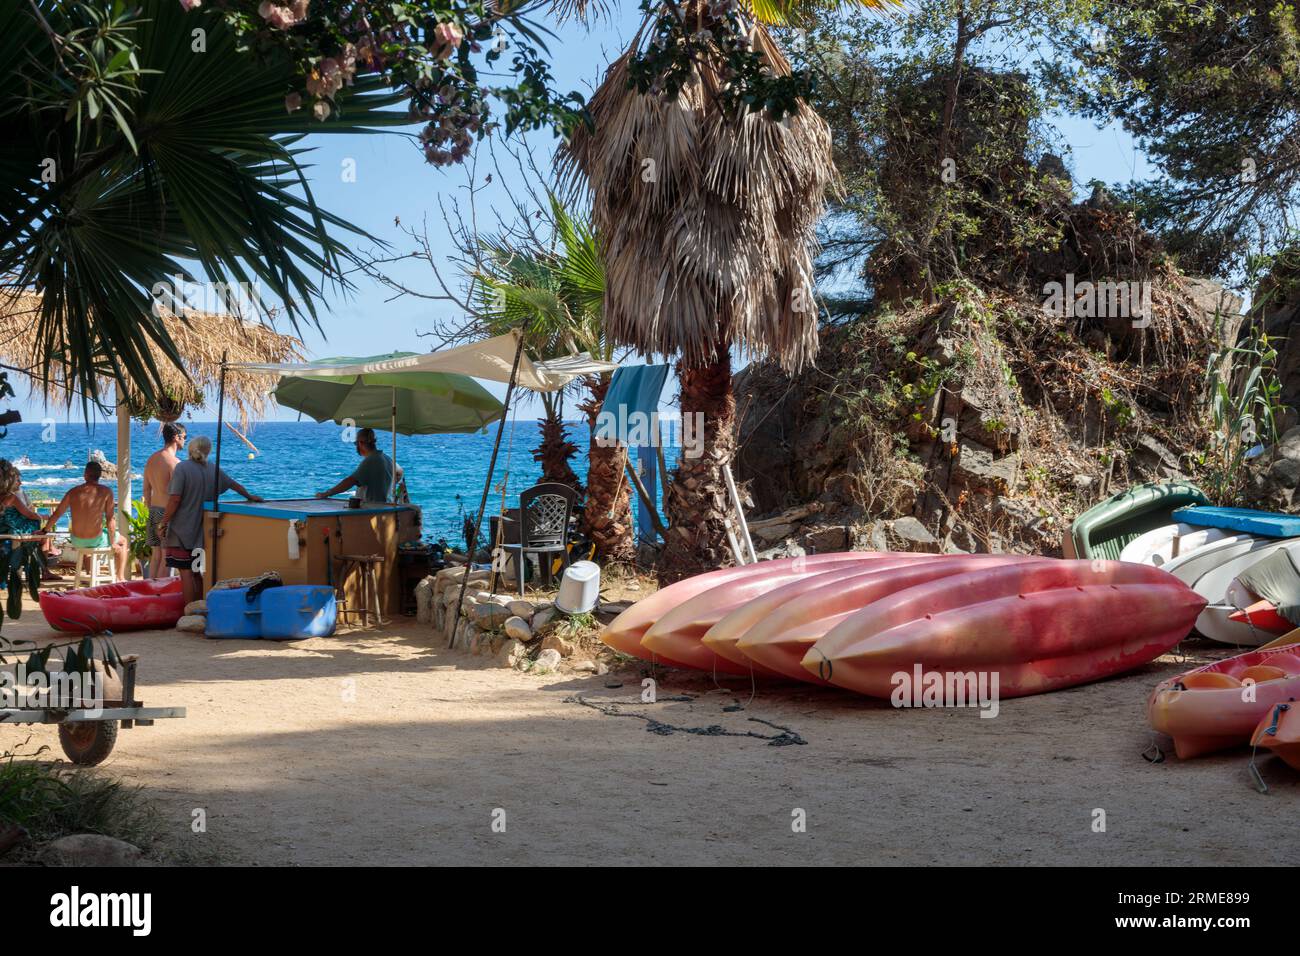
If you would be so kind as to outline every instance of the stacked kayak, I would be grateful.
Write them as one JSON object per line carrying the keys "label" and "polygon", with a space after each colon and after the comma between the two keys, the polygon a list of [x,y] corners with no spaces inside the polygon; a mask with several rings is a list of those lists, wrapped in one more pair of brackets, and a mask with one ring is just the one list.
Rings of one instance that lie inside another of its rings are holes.
{"label": "stacked kayak", "polygon": [[625,611],[601,636],[612,647],[645,659],[727,673],[777,676],[842,687],[873,696],[890,697],[896,676],[919,665],[929,672],[996,672],[1002,697],[1039,693],[1103,678],[1148,663],[1186,636],[1206,601],[1190,588],[1158,567],[1114,561],[1075,561],[1013,555],[940,555],[860,553],[761,563],[715,572],[675,583]]}
{"label": "stacked kayak", "polygon": [[1298,729],[1294,716],[1287,717],[1281,734],[1262,735],[1278,706],[1292,704],[1300,695],[1300,642],[1274,648],[1252,651],[1194,669],[1158,685],[1148,700],[1148,718],[1153,729],[1173,738],[1176,754],[1183,759],[1244,745],[1261,735],[1269,738],[1261,745],[1286,744]]}
{"label": "stacked kayak", "polygon": [[38,595],[41,611],[49,625],[56,630],[89,633],[108,630],[115,632],[149,629],[169,629],[175,626],[183,614],[185,603],[179,577],[160,579],[148,579],[109,584],[84,589],[61,591],[43,591]]}
{"label": "stacked kayak", "polygon": [[1186,482],[1167,481],[1142,484],[1115,495],[1085,512],[1074,521],[1062,544],[1066,558],[1089,559],[1120,559],[1122,551],[1135,541],[1155,529],[1167,527],[1172,523],[1175,510],[1191,505],[1208,505],[1208,499],[1200,489]]}
{"label": "stacked kayak", "polygon": [[1129,542],[1120,553],[1121,560],[1161,567],[1194,589],[1208,603],[1196,621],[1196,630],[1213,641],[1240,646],[1259,646],[1300,624],[1300,517],[1238,508],[1225,508],[1199,505],[1179,507],[1171,513],[1172,523],[1151,529]]}

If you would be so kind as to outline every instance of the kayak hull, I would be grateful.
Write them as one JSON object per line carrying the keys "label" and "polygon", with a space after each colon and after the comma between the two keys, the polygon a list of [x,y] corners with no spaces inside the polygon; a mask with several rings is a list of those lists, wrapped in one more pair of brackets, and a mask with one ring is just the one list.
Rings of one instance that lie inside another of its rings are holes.
{"label": "kayak hull", "polygon": [[123,582],[76,590],[43,592],[38,596],[41,610],[48,624],[56,630],[83,633],[106,631],[120,632],[136,630],[173,628],[183,614],[185,603],[179,577]]}
{"label": "kayak hull", "polygon": [[[1300,696],[1300,643],[1258,651],[1251,651],[1194,669],[1160,683],[1148,698],[1148,720],[1153,729],[1172,738],[1177,756],[1185,759],[1247,744],[1262,718],[1275,706]],[[1246,680],[1254,681],[1253,687],[1246,687]]]}
{"label": "kayak hull", "polygon": [[998,695],[1008,698],[1051,691],[1104,678],[1148,663],[1187,635],[1205,600],[1158,568],[1136,564],[1097,560],[1025,562],[943,578],[890,594],[845,619],[814,644],[802,660],[803,668],[835,685],[877,697],[891,697],[901,674],[910,674],[918,664],[927,672],[996,674]]}
{"label": "kayak hull", "polygon": [[642,646],[641,641],[648,630],[662,617],[677,606],[694,597],[729,581],[750,575],[785,571],[802,561],[802,566],[813,567],[830,562],[853,560],[871,561],[883,556],[879,551],[825,554],[769,561],[723,569],[684,579],[659,590],[626,610],[601,632],[601,640],[610,647],[626,655],[671,666],[690,666],[663,657]]}

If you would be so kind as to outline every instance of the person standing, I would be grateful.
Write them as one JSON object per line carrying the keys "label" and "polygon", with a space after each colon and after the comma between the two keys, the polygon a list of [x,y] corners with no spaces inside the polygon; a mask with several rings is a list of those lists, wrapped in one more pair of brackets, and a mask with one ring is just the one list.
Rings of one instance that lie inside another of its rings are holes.
{"label": "person standing", "polygon": [[203,597],[202,572],[195,569],[196,560],[204,547],[204,504],[226,490],[233,490],[251,502],[262,502],[264,498],[252,494],[208,459],[213,444],[207,436],[199,436],[190,442],[187,460],[179,462],[173,472],[168,489],[168,499],[160,527],[166,549],[166,565],[179,571],[186,604]]}
{"label": "person standing", "polygon": [[378,450],[374,429],[362,428],[357,433],[355,443],[356,451],[363,458],[354,472],[327,491],[317,493],[316,498],[328,498],[355,486],[361,489],[360,496],[366,503],[384,503],[390,500],[390,495],[393,490],[394,464],[391,458]]}
{"label": "person standing", "polygon": [[163,578],[165,567],[165,548],[159,528],[166,510],[172,476],[180,461],[178,454],[186,442],[187,433],[184,425],[179,423],[165,423],[162,428],[163,447],[150,456],[144,469],[143,480],[143,498],[148,510],[148,519],[146,539],[151,550],[149,568],[151,578]]}
{"label": "person standing", "polygon": [[70,544],[75,548],[85,550],[112,547],[116,581],[126,580],[126,569],[129,556],[129,550],[126,540],[117,534],[116,515],[112,490],[99,484],[103,467],[93,459],[86,464],[83,475],[83,483],[72,488],[63,497],[58,506],[45,523],[44,532],[51,532],[64,513],[70,510]]}

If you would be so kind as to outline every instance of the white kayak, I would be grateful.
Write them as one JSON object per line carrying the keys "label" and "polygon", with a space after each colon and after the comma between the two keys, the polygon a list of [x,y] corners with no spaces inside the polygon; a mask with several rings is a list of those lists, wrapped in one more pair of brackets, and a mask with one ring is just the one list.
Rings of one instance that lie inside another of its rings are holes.
{"label": "white kayak", "polygon": [[1230,530],[1199,527],[1181,522],[1155,528],[1141,535],[1125,546],[1118,560],[1161,567],[1178,558],[1185,557],[1207,545],[1236,534]]}
{"label": "white kayak", "polygon": [[1242,533],[1234,533],[1207,544],[1190,553],[1172,559],[1162,567],[1191,587],[1202,576],[1220,564],[1250,552],[1254,548],[1276,543],[1277,539],[1265,538]]}
{"label": "white kayak", "polygon": [[1238,585],[1233,587],[1236,578],[1262,560],[1277,551],[1285,549],[1300,557],[1300,539],[1260,539],[1253,545],[1236,554],[1229,555],[1233,548],[1225,549],[1223,560],[1199,576],[1192,585],[1193,589],[1210,603],[1197,618],[1196,629],[1208,638],[1224,643],[1242,646],[1258,646],[1276,636],[1252,627],[1247,623],[1228,620],[1228,616],[1236,610],[1233,599],[1240,601],[1242,588]]}

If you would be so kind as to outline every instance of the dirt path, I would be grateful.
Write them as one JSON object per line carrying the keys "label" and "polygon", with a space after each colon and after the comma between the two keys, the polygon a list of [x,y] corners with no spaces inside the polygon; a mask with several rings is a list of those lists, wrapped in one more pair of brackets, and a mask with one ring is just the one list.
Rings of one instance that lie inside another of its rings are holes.
{"label": "dirt path", "polygon": [[[123,732],[106,769],[149,788],[176,827],[177,840],[208,840],[231,862],[259,864],[620,863],[859,863],[1290,864],[1300,848],[1297,831],[1249,821],[1293,815],[1300,802],[1300,777],[1272,758],[1263,767],[1273,792],[1260,796],[1247,783],[1247,753],[1151,765],[1138,756],[1149,741],[1143,715],[1145,697],[1158,678],[1181,669],[1170,659],[1127,678],[1004,704],[997,719],[980,719],[975,711],[897,711],[852,695],[790,685],[762,685],[743,711],[724,709],[749,700],[748,682],[730,679],[720,692],[708,678],[663,671],[658,695],[694,694],[692,701],[640,705],[640,674],[619,673],[623,688],[606,688],[611,677],[538,677],[486,666],[476,658],[447,650],[411,620],[380,635],[357,633],[293,644],[210,640],[174,632],[121,635],[119,648],[139,655],[145,703],[187,706],[189,717]],[[757,738],[650,733],[644,722],[565,702],[577,693],[601,701],[618,700],[667,724],[777,734],[752,716],[791,728],[808,743],[779,747]],[[7,637],[49,636],[36,608],[6,626]],[[193,809],[206,810],[208,834],[190,833]],[[1092,832],[1093,808],[1106,810],[1106,833]],[[794,809],[806,811],[807,832],[791,832]],[[36,740],[59,748],[52,728],[35,728]],[[492,830],[495,809],[505,809],[505,833]],[[8,744],[27,729],[1,729]]]}

